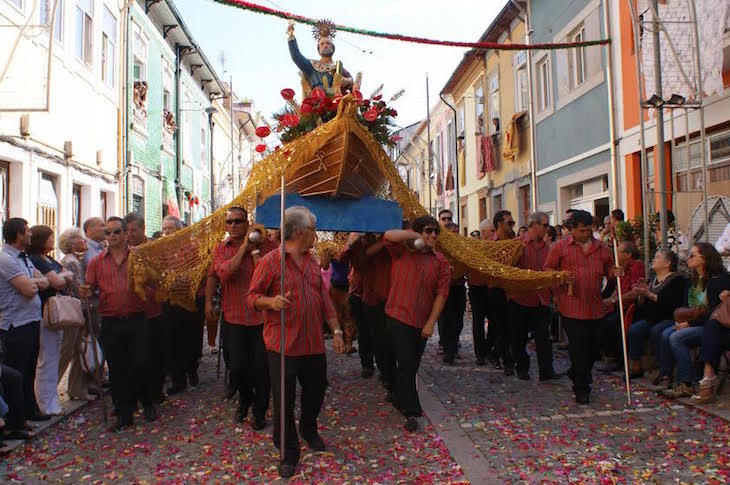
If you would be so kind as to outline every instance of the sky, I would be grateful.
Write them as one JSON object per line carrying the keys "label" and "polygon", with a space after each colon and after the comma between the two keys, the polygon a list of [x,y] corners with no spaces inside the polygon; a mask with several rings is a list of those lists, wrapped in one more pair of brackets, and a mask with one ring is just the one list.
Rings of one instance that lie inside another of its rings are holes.
{"label": "sky", "polygon": [[[234,90],[238,98],[250,98],[264,115],[269,116],[285,107],[279,92],[285,88],[295,89],[299,100],[301,93],[298,70],[289,57],[286,32],[287,21],[215,3],[211,0],[174,0],[186,24],[223,81],[227,81],[232,74]],[[477,41],[507,0],[345,0],[253,0],[254,3],[314,18],[325,18],[337,23],[365,29],[445,40],[464,41]],[[426,74],[429,78],[431,107],[437,103],[439,93],[467,50],[462,48],[419,45],[338,32],[335,39],[336,51],[335,56],[353,76],[358,72],[363,72],[362,92],[366,97],[382,83],[385,100],[402,88],[406,93],[392,105],[399,113],[395,122],[403,128],[426,117]],[[294,30],[303,56],[311,59],[319,58],[309,25],[297,24]],[[225,73],[220,65],[221,52],[225,58]]]}

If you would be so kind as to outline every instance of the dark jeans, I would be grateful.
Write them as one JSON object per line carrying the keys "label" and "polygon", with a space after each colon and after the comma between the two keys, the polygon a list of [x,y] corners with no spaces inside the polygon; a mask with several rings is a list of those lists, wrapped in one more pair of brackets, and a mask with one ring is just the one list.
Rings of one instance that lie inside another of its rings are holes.
{"label": "dark jeans", "polygon": [[[663,375],[668,376],[672,366],[671,359],[667,364],[666,360],[671,358],[671,354],[667,356],[664,356],[664,361],[662,354],[662,346],[661,344],[663,332],[669,328],[673,328],[674,324],[674,320],[666,320],[653,325],[649,331],[650,344],[654,355],[660,365],[660,371]],[[666,372],[662,369],[666,366],[669,366]],[[666,346],[668,349],[668,339],[667,337]]]}
{"label": "dark jeans", "polygon": [[703,331],[701,350],[701,357],[702,361],[709,364],[717,371],[720,364],[721,357],[723,352],[730,349],[730,328],[724,326],[715,320],[708,320],[704,326]]}
{"label": "dark jeans", "polygon": [[32,322],[18,327],[11,327],[6,331],[0,329],[0,333],[5,349],[5,355],[4,364],[17,370],[22,376],[24,415],[26,420],[38,413],[34,390],[35,372],[39,352],[40,334],[40,322]]}
{"label": "dark jeans", "polygon": [[374,306],[368,305],[363,303],[363,318],[372,329],[374,348],[374,355],[382,382],[387,389],[392,390],[395,384],[396,366],[393,342],[389,327],[386,323],[386,318],[384,310],[384,302]]}
{"label": "dark jeans", "polygon": [[569,340],[568,347],[571,363],[570,377],[573,383],[573,391],[577,394],[587,394],[591,392],[592,368],[600,346],[602,320],[582,320],[563,317],[562,322]]}
{"label": "dark jeans", "polygon": [[153,397],[157,399],[162,397],[165,378],[167,371],[167,364],[169,351],[167,335],[167,322],[164,314],[148,320],[149,337],[148,342],[149,368],[147,375],[150,380],[150,386],[153,391]]}
{"label": "dark jeans", "polygon": [[230,339],[230,363],[231,381],[235,389],[239,391],[239,405],[246,410],[252,404],[254,417],[263,418],[268,408],[270,384],[266,351],[263,339],[263,325],[252,326],[231,324],[224,321],[224,325],[229,327],[228,332]]}
{"label": "dark jeans", "polygon": [[501,359],[503,363],[504,367],[514,367],[514,362],[509,347],[509,337],[510,315],[506,294],[501,288],[489,288],[489,300],[488,315],[489,321],[487,331],[487,348],[492,350],[492,356],[496,359]]}
{"label": "dark jeans", "polygon": [[690,351],[692,348],[700,346],[702,342],[703,330],[703,326],[691,326],[676,331],[671,334],[669,338],[669,343],[677,369],[677,379],[679,382],[690,383],[694,381],[692,369]]}
{"label": "dark jeans", "polygon": [[396,379],[395,383],[397,406],[406,417],[417,417],[423,415],[416,387],[416,379],[421,360],[427,341],[421,335],[421,329],[407,325],[390,317],[386,317],[393,341],[396,363]]}
{"label": "dark jeans", "polygon": [[189,375],[197,371],[199,359],[201,355],[203,332],[203,321],[200,314],[196,311],[189,311],[181,307],[171,306],[169,315],[171,335],[172,363],[171,375],[174,386],[185,386]]}
{"label": "dark jeans", "polygon": [[103,316],[101,334],[108,364],[112,395],[120,420],[131,421],[133,414],[137,407],[137,398],[146,406],[152,404],[154,397],[154,390],[150,385],[151,380],[144,377],[148,374],[149,360],[148,350],[149,346],[149,336],[148,323],[143,313],[139,313],[120,318]]}
{"label": "dark jeans", "polygon": [[472,314],[472,327],[474,351],[477,358],[482,358],[486,357],[490,350],[487,345],[485,326],[485,322],[487,315],[488,287],[484,286],[469,285],[468,293]]}
{"label": "dark jeans", "polygon": [[657,334],[658,350],[658,358],[660,365],[660,374],[664,376],[671,376],[674,366],[674,358],[670,343],[670,337],[675,331],[675,322],[671,321],[666,321],[651,330],[652,338],[653,340]]}
{"label": "dark jeans", "polygon": [[374,369],[374,338],[372,324],[363,317],[363,304],[360,297],[350,293],[349,299],[351,314],[356,324],[358,333],[358,352],[360,357],[362,369]]}
{"label": "dark jeans", "polygon": [[[326,370],[326,354],[318,354],[294,357],[285,357],[285,367],[284,371],[285,391],[284,401],[285,407],[285,445],[284,461],[295,465],[298,460],[300,453],[298,436],[296,428],[294,414],[297,379],[301,387],[301,412],[299,422],[299,431],[304,439],[308,439],[317,433],[317,419],[323,403],[327,385]],[[280,431],[281,389],[280,384],[281,369],[280,354],[272,351],[267,351],[274,407],[274,426],[272,438],[275,446],[279,449]]]}
{"label": "dark jeans", "polygon": [[19,371],[6,365],[0,365],[0,395],[7,404],[9,409],[7,415],[5,416],[6,426],[8,430],[21,430],[25,424],[24,405],[23,377]]}
{"label": "dark jeans", "polygon": [[440,340],[443,346],[445,355],[453,357],[457,352],[458,344],[463,327],[463,319],[466,306],[466,289],[464,285],[459,285],[455,286],[451,286],[450,291],[441,315],[438,319]]}
{"label": "dark jeans", "polygon": [[530,358],[526,350],[526,346],[529,329],[533,330],[535,339],[539,376],[550,376],[554,375],[552,345],[549,334],[550,314],[550,308],[545,306],[531,307],[523,306],[514,302],[509,302],[512,317],[509,322],[510,336],[510,345],[512,357],[515,362],[517,370],[527,372],[530,366]]}

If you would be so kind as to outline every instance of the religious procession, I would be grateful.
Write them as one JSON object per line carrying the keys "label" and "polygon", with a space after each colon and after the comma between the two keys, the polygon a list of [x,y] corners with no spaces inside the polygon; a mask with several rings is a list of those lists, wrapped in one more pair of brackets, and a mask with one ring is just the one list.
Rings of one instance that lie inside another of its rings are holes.
{"label": "religious procession", "polygon": [[[730,398],[724,389],[730,368],[730,46],[730,0],[509,0],[476,6],[457,0],[450,10],[424,2],[372,2],[334,9],[332,2],[160,0],[113,5],[100,0],[0,0],[1,29],[0,78],[0,206],[0,478],[7,483],[628,483],[727,483],[730,479]],[[237,98],[233,78],[252,97]],[[203,50],[219,50],[216,68]]]}

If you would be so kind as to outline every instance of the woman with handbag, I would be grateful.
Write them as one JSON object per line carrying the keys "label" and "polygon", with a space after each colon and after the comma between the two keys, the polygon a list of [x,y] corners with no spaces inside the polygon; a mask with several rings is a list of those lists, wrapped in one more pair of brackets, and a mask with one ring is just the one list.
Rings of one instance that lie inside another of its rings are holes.
{"label": "woman with handbag", "polygon": [[[677,382],[674,388],[661,391],[664,396],[675,398],[692,396],[694,391],[692,385],[693,381],[690,350],[701,345],[704,326],[708,319],[710,312],[720,301],[719,296],[722,291],[730,286],[730,275],[726,272],[719,254],[711,244],[703,242],[692,246],[688,258],[687,264],[691,271],[691,285],[688,295],[688,301],[692,309],[680,308],[675,311],[675,325],[664,331],[662,354],[666,361],[677,366]],[[664,365],[662,370],[666,372],[668,367]]]}
{"label": "woman with handbag", "polygon": [[717,384],[716,371],[719,366],[721,356],[724,351],[730,350],[730,283],[720,294],[719,298],[721,302],[714,310],[704,328],[700,355],[704,365],[703,377],[699,383],[699,394],[691,396],[694,403],[707,403],[712,401],[716,398],[715,389]]}
{"label": "woman with handbag", "polygon": [[[88,326],[90,321],[86,320],[86,326],[78,328],[70,327],[65,328],[61,350],[58,376],[60,381],[70,363],[67,392],[70,398],[76,400],[93,400],[97,397],[90,392],[90,387],[97,395],[101,390],[93,389],[93,375],[84,371],[88,366],[81,360],[85,358],[81,350],[83,344],[89,345],[90,341]],[[59,248],[65,255],[60,264],[74,274],[74,279],[70,282],[68,294],[78,298],[78,287],[85,282],[85,272],[84,255],[88,249],[86,241],[82,232],[79,228],[71,228],[62,232],[59,238]]]}
{"label": "woman with handbag", "polygon": [[31,243],[29,251],[32,263],[49,281],[49,288],[39,293],[41,300],[44,318],[41,324],[40,335],[40,346],[39,355],[36,367],[36,376],[34,386],[37,403],[42,413],[52,415],[58,415],[62,414],[57,388],[61,346],[63,339],[63,329],[52,329],[45,317],[45,309],[49,299],[63,292],[74,279],[73,273],[65,269],[54,259],[48,254],[54,249],[55,243],[54,232],[49,226],[38,225],[31,228]]}

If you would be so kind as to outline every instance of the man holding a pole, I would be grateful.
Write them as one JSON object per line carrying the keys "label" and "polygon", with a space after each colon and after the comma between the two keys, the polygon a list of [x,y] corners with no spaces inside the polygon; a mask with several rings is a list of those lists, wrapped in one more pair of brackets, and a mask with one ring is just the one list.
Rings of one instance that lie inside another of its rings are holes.
{"label": "man holding a pole", "polygon": [[[269,370],[274,401],[274,421],[273,442],[277,448],[281,448],[281,422],[284,422],[284,450],[278,473],[285,478],[293,476],[299,459],[299,441],[294,418],[296,380],[301,384],[301,411],[299,431],[313,451],[325,451],[325,445],[317,430],[317,420],[323,401],[327,384],[325,348],[322,322],[326,321],[333,332],[333,347],[339,353],[344,351],[343,335],[336,317],[336,312],[322,279],[319,265],[310,252],[316,237],[316,217],[306,207],[294,206],[285,211],[283,232],[285,260],[283,274],[285,288],[282,292],[282,252],[273,250],[264,256],[254,270],[247,302],[258,310],[264,310],[263,337],[268,354]],[[282,378],[284,390],[284,416],[281,415],[281,382]],[[281,341],[281,324],[285,325],[285,341]],[[286,312],[284,323],[281,317],[281,310]],[[282,349],[284,354],[283,367],[281,356]]]}

